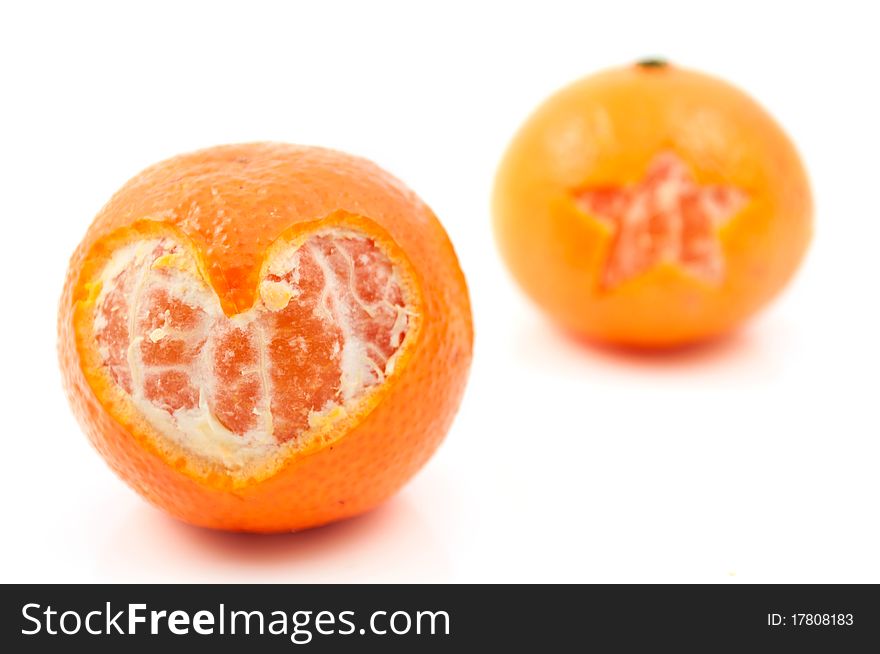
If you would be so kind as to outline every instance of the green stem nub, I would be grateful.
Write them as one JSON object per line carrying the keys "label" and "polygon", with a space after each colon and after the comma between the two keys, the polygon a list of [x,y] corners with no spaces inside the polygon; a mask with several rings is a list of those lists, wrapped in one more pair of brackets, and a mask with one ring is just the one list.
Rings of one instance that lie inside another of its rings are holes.
{"label": "green stem nub", "polygon": [[665,59],[657,57],[652,57],[639,60],[636,64],[638,67],[652,69],[660,69],[669,66],[669,62]]}

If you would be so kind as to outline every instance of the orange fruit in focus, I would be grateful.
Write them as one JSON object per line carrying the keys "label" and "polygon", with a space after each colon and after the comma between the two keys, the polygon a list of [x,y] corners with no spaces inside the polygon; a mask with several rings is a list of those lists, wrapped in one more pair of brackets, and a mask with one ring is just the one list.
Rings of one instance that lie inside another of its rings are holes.
{"label": "orange fruit in focus", "polygon": [[253,531],[296,531],[370,510],[401,487],[431,456],[447,431],[461,399],[471,359],[472,323],[466,284],[450,242],[431,210],[400,182],[370,162],[337,152],[311,147],[262,143],[218,147],[176,157],[151,167],[127,183],[98,214],[71,260],[59,314],[60,360],[70,402],[89,439],[117,473],[147,499],[182,520],[206,527]]}
{"label": "orange fruit in focus", "polygon": [[800,263],[811,237],[812,203],[807,176],[793,144],[769,114],[741,91],[718,79],[656,61],[648,61],[584,78],[554,94],[526,121],[511,143],[498,171],[493,201],[495,234],[503,257],[519,284],[559,325],[584,337],[623,345],[662,346],[689,343],[724,333],[757,311],[784,287]]}

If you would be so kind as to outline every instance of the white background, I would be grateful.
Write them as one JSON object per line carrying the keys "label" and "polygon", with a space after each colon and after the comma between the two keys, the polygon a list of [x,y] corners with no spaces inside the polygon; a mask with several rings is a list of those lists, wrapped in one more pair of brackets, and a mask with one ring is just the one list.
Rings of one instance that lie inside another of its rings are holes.
{"label": "white background", "polygon": [[[878,204],[880,133],[878,13],[870,2],[802,3],[542,2],[259,3],[4,3],[0,16],[0,127],[2,334],[2,581],[515,581],[880,582],[880,420],[878,414],[880,211]],[[436,210],[455,244],[471,288],[477,334],[473,368],[464,404],[442,450],[396,498],[368,516],[302,534],[262,537],[215,533],[179,524],[150,507],[113,475],[81,434],[63,397],[55,352],[55,314],[68,258],[97,210],[124,181],[150,163],[197,147],[247,140],[278,140],[331,146],[373,159],[409,184]],[[488,204],[495,167],[513,131],[542,98],[579,75],[655,54],[725,77],[752,93],[784,124],[801,149],[813,180],[817,204],[817,236],[804,268],[786,294],[749,327],[717,346],[667,355],[629,356],[575,345],[555,331],[514,288],[493,247]]]}

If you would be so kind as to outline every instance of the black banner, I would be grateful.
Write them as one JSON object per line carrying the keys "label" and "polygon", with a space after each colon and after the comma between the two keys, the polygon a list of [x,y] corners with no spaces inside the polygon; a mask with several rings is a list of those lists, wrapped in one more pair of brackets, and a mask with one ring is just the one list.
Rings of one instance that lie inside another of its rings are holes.
{"label": "black banner", "polygon": [[25,585],[3,587],[1,644],[4,651],[60,651],[79,646],[91,652],[117,652],[132,645],[159,646],[163,652],[193,651],[193,647],[209,647],[211,652],[253,652],[370,650],[433,652],[483,644],[498,649],[561,651],[592,649],[623,651],[643,650],[716,652],[743,646],[755,651],[865,651],[880,644],[880,597],[875,586],[640,585],[618,586],[572,586],[520,585],[497,586],[283,585],[77,586]]}

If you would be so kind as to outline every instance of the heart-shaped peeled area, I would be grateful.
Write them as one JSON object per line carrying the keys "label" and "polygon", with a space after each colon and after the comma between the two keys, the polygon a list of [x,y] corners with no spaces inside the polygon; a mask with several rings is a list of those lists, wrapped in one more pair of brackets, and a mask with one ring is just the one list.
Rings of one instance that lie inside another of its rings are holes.
{"label": "heart-shaped peeled area", "polygon": [[101,273],[101,289],[95,304],[94,331],[102,366],[155,430],[187,450],[232,471],[275,454],[283,444],[298,443],[315,430],[344,416],[392,373],[414,317],[399,270],[372,238],[353,230],[336,228],[314,231],[306,237],[274,249],[266,263],[252,309],[228,317],[189,248],[168,235],[129,243],[113,253]]}

